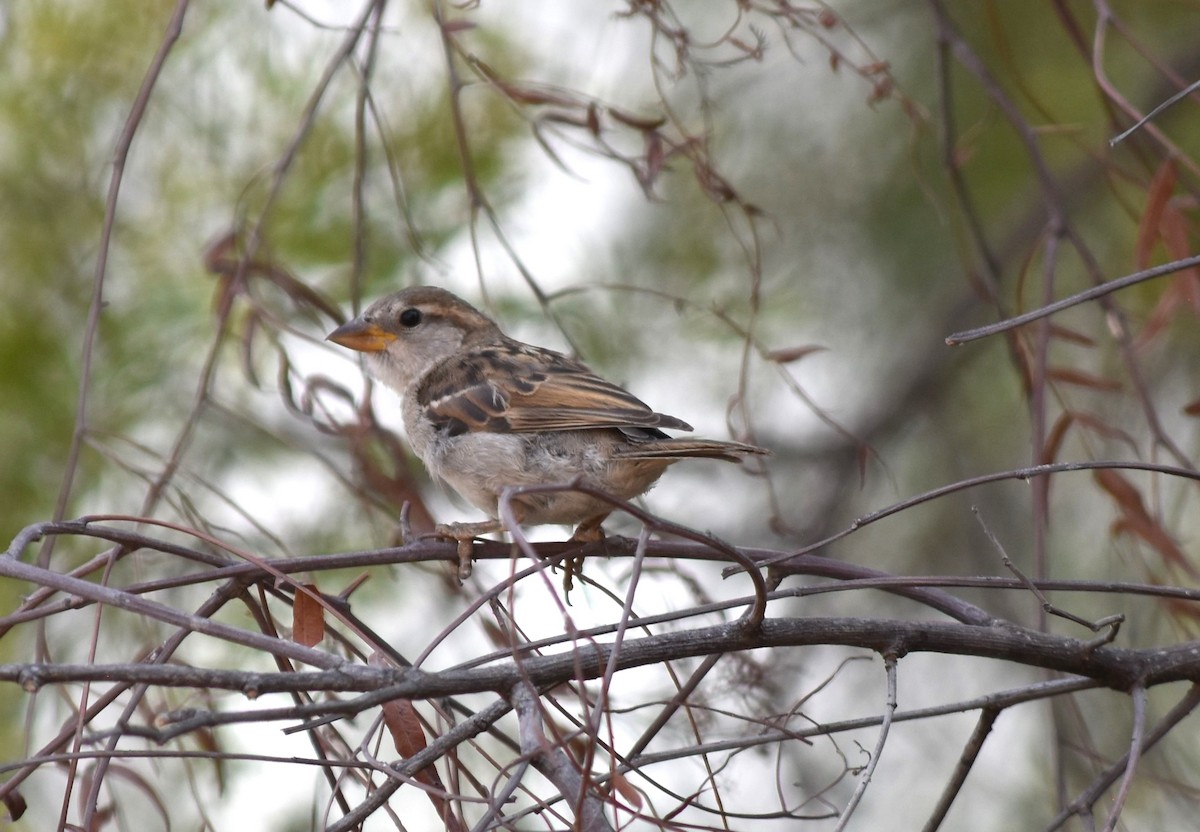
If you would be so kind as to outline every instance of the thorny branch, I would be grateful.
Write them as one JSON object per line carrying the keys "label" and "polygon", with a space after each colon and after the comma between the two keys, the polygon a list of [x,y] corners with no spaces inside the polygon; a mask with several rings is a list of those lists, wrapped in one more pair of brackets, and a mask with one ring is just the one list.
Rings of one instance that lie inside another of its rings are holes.
{"label": "thorny branch", "polygon": [[[757,633],[732,624],[687,628],[622,640],[617,646],[596,641],[604,632],[576,633],[574,650],[566,654],[524,655],[516,664],[504,651],[483,666],[437,671],[358,665],[283,639],[220,625],[207,618],[217,607],[191,615],[113,586],[104,586],[24,564],[15,557],[41,534],[81,534],[194,561],[203,566],[225,562],[179,544],[95,522],[46,525],[23,532],[0,563],[0,574],[179,626],[179,639],[194,631],[330,669],[273,673],[207,669],[179,663],[107,665],[31,664],[0,667],[0,678],[32,689],[75,682],[122,682],[150,689],[175,687],[237,691],[255,698],[278,692],[356,692],[359,696],[243,712],[190,710],[158,714],[154,727],[127,722],[111,737],[146,737],[160,743],[223,725],[269,720],[304,721],[315,726],[332,716],[349,717],[396,698],[436,700],[487,691],[505,694],[521,683],[547,689],[692,656],[719,657],[742,650],[813,644],[838,644],[869,649],[886,655],[930,651],[999,658],[1055,669],[1122,690],[1137,682],[1151,687],[1179,679],[1200,679],[1200,654],[1192,644],[1170,651],[1099,648],[1071,639],[1048,636],[977,616],[967,616],[968,624],[899,621],[767,618]],[[452,545],[420,543],[398,549],[322,556],[301,562],[308,569],[338,569],[353,563],[411,562],[422,559],[452,560]],[[226,568],[194,573],[192,580],[224,580],[225,596],[255,582],[274,579],[260,564],[241,564],[234,575]],[[672,544],[645,542],[622,551],[713,558],[704,541]],[[905,589],[914,599],[926,598],[934,609],[944,605],[931,590]],[[527,544],[536,559],[563,548],[557,544]],[[658,757],[635,750],[628,759],[640,770]],[[758,562],[779,561],[779,555],[748,550],[742,556]],[[630,622],[646,628],[676,617],[639,617]],[[503,546],[481,547],[483,556],[502,556]],[[619,539],[609,541],[608,556],[622,553]],[[688,698],[696,687],[681,687],[681,696]],[[782,589],[771,598],[784,599],[792,594]],[[792,730],[773,741],[798,737]],[[301,564],[280,560],[289,571]],[[852,570],[841,574],[853,578],[863,573]],[[696,753],[713,753],[700,744]]]}

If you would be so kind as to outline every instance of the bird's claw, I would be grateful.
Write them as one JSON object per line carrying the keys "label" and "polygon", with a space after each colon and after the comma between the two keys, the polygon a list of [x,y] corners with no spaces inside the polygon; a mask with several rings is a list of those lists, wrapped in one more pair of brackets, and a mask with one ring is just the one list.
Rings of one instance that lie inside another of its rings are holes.
{"label": "bird's claw", "polygon": [[473,569],[474,542],[477,536],[497,531],[501,526],[496,520],[474,523],[458,523],[440,524],[435,527],[434,536],[455,541],[457,545],[458,567],[457,575],[460,582],[464,581],[471,576]]}
{"label": "bird's claw", "polygon": [[[587,519],[580,523],[570,538],[570,542],[583,544],[603,542],[606,538],[601,524],[608,516],[608,512]],[[574,586],[574,579],[576,575],[582,576],[584,555],[577,555],[566,559],[564,566],[563,586],[564,592],[568,597]]]}

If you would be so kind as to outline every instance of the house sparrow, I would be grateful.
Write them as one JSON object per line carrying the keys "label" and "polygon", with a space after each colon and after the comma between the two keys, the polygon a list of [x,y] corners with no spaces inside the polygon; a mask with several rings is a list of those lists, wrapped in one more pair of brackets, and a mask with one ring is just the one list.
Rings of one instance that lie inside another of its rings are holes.
{"label": "house sparrow", "polygon": [[[447,290],[419,285],[384,297],[327,336],[329,341],[365,353],[371,372],[403,397],[402,414],[409,441],[429,471],[493,519],[484,522],[441,525],[436,534],[459,540],[459,552],[469,560],[473,536],[502,529],[497,503],[504,488],[581,481],[627,501],[647,491],[671,463],[691,457],[739,461],[746,456],[766,454],[765,449],[741,443],[668,437],[661,429],[691,431],[691,426],[677,418],[652,411],[644,402],[596,375],[582,363],[558,352],[519,342],[505,335],[492,320]],[[600,525],[613,507],[585,493],[568,491],[522,494],[511,500],[516,517],[522,524],[579,524],[574,540],[601,540]]]}

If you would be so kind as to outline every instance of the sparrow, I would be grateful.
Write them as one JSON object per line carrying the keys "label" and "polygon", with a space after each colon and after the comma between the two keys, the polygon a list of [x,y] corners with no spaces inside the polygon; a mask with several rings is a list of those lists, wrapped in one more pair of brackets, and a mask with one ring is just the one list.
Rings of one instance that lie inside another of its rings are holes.
{"label": "sparrow", "polygon": [[[502,530],[498,503],[505,488],[581,482],[626,501],[647,492],[669,465],[686,458],[707,458],[736,462],[768,452],[761,447],[735,442],[670,437],[663,429],[692,431],[683,420],[655,411],[630,393],[593,373],[585,364],[559,352],[521,342],[505,335],[494,321],[454,294],[437,287],[415,286],[378,299],[359,316],[329,333],[327,340],[364,354],[370,372],[402,397],[402,415],[409,443],[431,474],[489,516],[488,522],[440,524],[434,534],[459,541],[459,554],[469,563],[474,536]],[[551,524],[578,525],[573,540],[601,540],[600,525],[614,508],[602,499],[569,490],[517,494],[510,499],[516,521],[526,525]]]}

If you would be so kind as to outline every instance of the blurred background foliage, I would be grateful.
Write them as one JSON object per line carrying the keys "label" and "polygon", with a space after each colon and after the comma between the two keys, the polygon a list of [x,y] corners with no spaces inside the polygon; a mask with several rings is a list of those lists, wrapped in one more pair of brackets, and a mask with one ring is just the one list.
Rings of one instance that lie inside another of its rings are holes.
{"label": "blurred background foliage", "polygon": [[[469,165],[456,135],[439,32],[423,3],[388,3],[377,48],[337,71],[293,154],[304,111],[355,10],[336,3],[193,3],[137,133],[121,187],[88,395],[84,447],[63,516],[140,512],[191,418],[196,420],[154,515],[220,531],[273,555],[381,545],[393,536],[399,495],[423,494],[439,520],[462,517],[379,432],[348,453],[347,434],[319,430],[322,406],[348,421],[349,402],[289,409],[327,375],[356,395],[364,390],[350,361],[319,343],[335,319],[279,282],[206,274],[206,258],[220,241],[288,274],[344,310],[408,282],[438,282],[492,309],[515,336],[581,352],[599,370],[709,435],[725,435],[725,405],[744,387],[729,424],[775,452],[765,477],[708,468],[681,470],[649,498],[655,511],[743,543],[783,547],[818,539],[877,507],[966,476],[1034,463],[1029,400],[1013,342],[1000,337],[951,350],[942,341],[951,332],[998,317],[980,290],[988,269],[946,172],[947,151],[958,166],[996,264],[998,308],[1015,313],[1043,302],[1046,208],[1027,149],[986,87],[955,63],[948,73],[954,101],[942,105],[935,3],[846,1],[817,9],[793,29],[723,4],[679,4],[672,25],[698,34],[685,51],[648,25],[647,4],[497,3],[443,12],[471,22],[456,34]],[[171,11],[167,3],[11,0],[0,9],[0,283],[0,359],[1,535],[54,515],[76,418],[83,344],[115,143]],[[1144,134],[1110,150],[1106,141],[1130,122],[1099,92],[1090,61],[1098,3],[1029,1],[948,4],[953,25],[1024,119],[1060,188],[1063,208],[1110,278],[1135,270],[1147,188],[1166,154]],[[827,554],[901,573],[1003,574],[967,509],[973,501],[1022,567],[1030,568],[1030,488],[1013,483],[939,501],[859,533]],[[1058,458],[1156,457],[1157,450],[1099,307],[1090,304],[1055,318],[1093,342],[1055,341],[1049,360],[1119,385],[1062,384],[1052,391],[1048,422],[1064,411],[1087,412],[1113,430],[1072,431]],[[1188,81],[1198,76],[1195,3],[1116,2],[1103,64],[1111,83],[1143,112],[1175,91],[1160,62]],[[1172,581],[1188,570],[1109,530],[1114,505],[1085,475],[1054,479],[1048,549],[1054,575]],[[1196,397],[1197,326],[1185,306],[1137,353],[1155,408],[1193,461],[1197,426],[1181,409]],[[1196,105],[1187,100],[1155,122],[1179,150],[1179,210],[1195,243]],[[1194,552],[1195,493],[1165,481],[1152,507]],[[1118,297],[1136,334],[1160,305],[1169,281],[1151,281]],[[1092,280],[1072,252],[1060,249],[1050,296],[1083,290]],[[1189,625],[1149,604],[1133,623],[1138,642]],[[1033,620],[1032,600],[979,595],[1018,619]],[[757,353],[809,345],[824,348],[786,366]],[[383,427],[395,428],[395,400],[384,390],[374,398]],[[545,101],[506,94],[498,79],[542,90]],[[716,40],[731,27],[745,45],[762,35],[762,54]],[[357,126],[362,73],[370,72],[368,116]],[[201,371],[213,350],[215,374],[197,408]],[[1164,778],[1196,752],[1165,752]],[[8,721],[0,745],[19,748],[20,721]],[[941,146],[946,113],[956,122],[952,148]],[[56,557],[82,557],[93,550],[66,543]],[[14,607],[25,587],[7,585],[3,605]],[[220,289],[232,292],[232,314],[221,319]],[[714,170],[733,191],[714,200]],[[676,150],[650,147],[660,129]],[[26,648],[10,637],[2,648],[10,657]],[[8,713],[21,697],[0,688]],[[381,478],[360,486],[372,464]]]}

